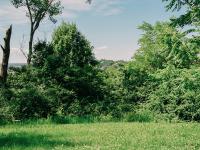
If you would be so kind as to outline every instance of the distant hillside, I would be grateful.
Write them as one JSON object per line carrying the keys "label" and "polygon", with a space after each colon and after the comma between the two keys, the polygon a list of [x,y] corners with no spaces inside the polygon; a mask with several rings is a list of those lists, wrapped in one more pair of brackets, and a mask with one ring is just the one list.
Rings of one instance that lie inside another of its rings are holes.
{"label": "distant hillside", "polygon": [[118,67],[127,63],[126,61],[120,60],[118,61],[108,60],[103,59],[99,61],[99,66],[101,69],[105,69],[111,66],[113,66],[114,68],[114,66]]}
{"label": "distant hillside", "polygon": [[[114,66],[112,67],[116,66],[116,67],[126,64],[127,62],[122,60],[116,61],[112,60],[108,60],[102,59],[103,60],[99,60],[99,66],[101,69],[105,69],[111,66]],[[21,67],[26,65],[26,63],[11,63],[10,62],[9,67]]]}
{"label": "distant hillside", "polygon": [[9,67],[21,67],[26,65],[26,63],[11,63],[10,62]]}
{"label": "distant hillside", "polygon": [[[26,65],[26,63],[11,63],[10,62],[9,67],[21,67]],[[1,63],[0,65],[1,67]]]}

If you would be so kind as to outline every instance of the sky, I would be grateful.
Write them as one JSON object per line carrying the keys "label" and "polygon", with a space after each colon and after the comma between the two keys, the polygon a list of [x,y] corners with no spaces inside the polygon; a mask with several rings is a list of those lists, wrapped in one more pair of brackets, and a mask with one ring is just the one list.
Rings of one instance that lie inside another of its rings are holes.
{"label": "sky", "polygon": [[[131,58],[139,47],[138,42],[139,38],[142,36],[142,32],[138,28],[144,21],[153,24],[157,21],[167,21],[171,17],[179,14],[165,11],[165,3],[162,2],[162,0],[93,0],[92,4],[85,3],[85,0],[61,0],[63,7],[64,5],[63,13],[56,17],[58,23],[54,24],[47,19],[44,20],[36,33],[34,41],[36,43],[38,39],[42,40],[45,39],[50,41],[53,30],[60,25],[62,21],[76,23],[79,29],[86,37],[91,43],[94,47],[93,53],[94,53],[97,59],[124,60],[130,60]],[[9,0],[0,0],[0,43],[3,44],[3,38],[5,35],[5,31],[11,23],[13,26],[13,32],[11,42],[11,50],[10,63],[25,63],[26,59],[20,50],[21,49],[27,50],[30,28],[29,20],[26,16],[26,9],[24,8],[17,9],[12,6]],[[2,51],[0,51],[0,59],[2,56]]]}

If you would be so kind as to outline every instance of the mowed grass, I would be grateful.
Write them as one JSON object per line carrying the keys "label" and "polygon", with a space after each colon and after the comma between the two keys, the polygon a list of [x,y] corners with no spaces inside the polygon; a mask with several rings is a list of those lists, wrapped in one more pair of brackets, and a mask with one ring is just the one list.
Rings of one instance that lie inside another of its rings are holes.
{"label": "mowed grass", "polygon": [[17,150],[84,150],[141,150],[145,149],[160,150],[185,150],[200,149],[200,124],[194,123],[180,123],[176,124],[162,123],[95,123],[93,124],[86,124],[60,125],[52,124],[20,125],[12,125],[0,126],[0,149],[4,150],[8,150],[12,149]]}

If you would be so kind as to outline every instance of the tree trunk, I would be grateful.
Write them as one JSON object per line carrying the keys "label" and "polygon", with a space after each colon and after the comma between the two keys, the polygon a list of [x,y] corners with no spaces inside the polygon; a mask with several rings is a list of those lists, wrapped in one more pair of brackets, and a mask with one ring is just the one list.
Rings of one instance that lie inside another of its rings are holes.
{"label": "tree trunk", "polygon": [[32,57],[32,53],[33,45],[32,47],[33,43],[34,32],[33,32],[31,28],[30,38],[29,43],[29,50],[27,62],[28,66],[31,62]]}
{"label": "tree trunk", "polygon": [[7,76],[8,65],[9,61],[10,51],[10,42],[12,31],[12,24],[6,32],[6,35],[4,39],[4,48],[1,44],[2,51],[3,49],[3,55],[1,67],[0,78],[0,82],[4,85],[6,84]]}

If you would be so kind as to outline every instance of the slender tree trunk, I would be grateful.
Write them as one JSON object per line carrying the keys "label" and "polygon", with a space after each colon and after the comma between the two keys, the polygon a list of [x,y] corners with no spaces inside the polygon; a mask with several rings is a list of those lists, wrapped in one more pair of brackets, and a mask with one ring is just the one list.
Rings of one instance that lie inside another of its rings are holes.
{"label": "slender tree trunk", "polygon": [[9,60],[10,52],[10,42],[12,31],[12,24],[6,32],[6,35],[4,39],[4,48],[1,44],[1,47],[3,51],[3,55],[1,67],[0,78],[0,82],[4,85],[6,84],[7,76],[8,72],[7,74]]}
{"label": "slender tree trunk", "polygon": [[30,35],[29,45],[29,49],[27,62],[28,66],[31,62],[32,54],[33,45],[32,47],[33,43],[33,38],[34,34],[32,32]]}
{"label": "slender tree trunk", "polygon": [[31,27],[30,37],[29,44],[29,49],[27,62],[28,66],[31,62],[32,56],[33,51],[32,53],[33,49],[32,51],[33,47],[33,43],[34,31],[32,25]]}

